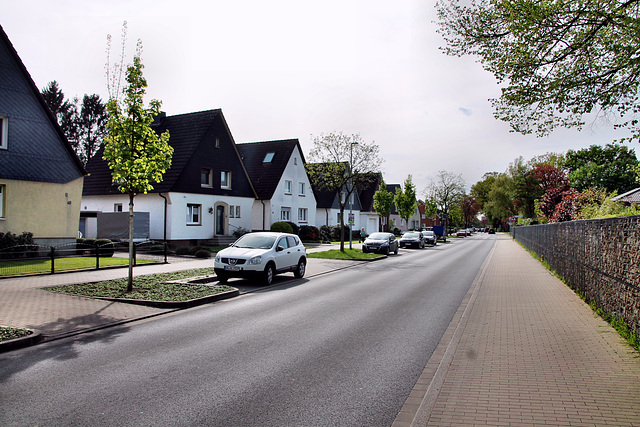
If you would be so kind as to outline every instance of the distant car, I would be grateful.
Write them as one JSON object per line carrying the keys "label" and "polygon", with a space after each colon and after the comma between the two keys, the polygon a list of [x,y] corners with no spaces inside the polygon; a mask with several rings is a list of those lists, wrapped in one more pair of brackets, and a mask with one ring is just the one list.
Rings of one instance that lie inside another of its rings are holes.
{"label": "distant car", "polygon": [[391,252],[398,253],[398,248],[399,246],[398,241],[393,233],[383,232],[375,232],[368,236],[365,240],[362,246],[362,251],[365,253],[373,252],[382,253],[387,255]]}
{"label": "distant car", "polygon": [[465,229],[461,229],[457,231],[456,234],[457,237],[465,237],[469,235],[467,230]]}
{"label": "distant car", "polygon": [[429,230],[424,230],[426,231],[422,231],[422,233],[425,244],[436,245],[437,243],[437,237],[433,231]]}
{"label": "distant car", "polygon": [[421,232],[406,232],[398,241],[400,248],[409,247],[415,247],[419,249],[425,247],[424,239]]}
{"label": "distant car", "polygon": [[488,230],[488,234],[495,234],[495,230],[493,228],[489,228]]}
{"label": "distant car", "polygon": [[304,276],[307,262],[306,250],[299,237],[293,234],[270,232],[257,232],[245,234],[227,248],[217,253],[214,262],[214,270],[220,282],[225,283],[230,277],[257,278],[267,285],[272,284],[275,275],[284,272],[293,272],[296,279]]}

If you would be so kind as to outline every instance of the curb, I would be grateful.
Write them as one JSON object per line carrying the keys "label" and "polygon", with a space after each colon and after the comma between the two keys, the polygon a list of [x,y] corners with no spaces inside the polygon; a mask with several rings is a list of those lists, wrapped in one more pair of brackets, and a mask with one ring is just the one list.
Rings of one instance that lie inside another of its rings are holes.
{"label": "curb", "polygon": [[32,332],[32,333],[24,337],[22,337],[4,341],[0,341],[0,353],[6,352],[17,349],[37,344],[44,339],[39,330],[24,328]]}

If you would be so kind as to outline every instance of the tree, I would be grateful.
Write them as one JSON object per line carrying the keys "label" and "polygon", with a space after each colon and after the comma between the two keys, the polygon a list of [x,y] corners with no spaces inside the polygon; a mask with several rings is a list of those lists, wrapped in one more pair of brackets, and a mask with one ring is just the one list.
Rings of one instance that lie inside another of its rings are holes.
{"label": "tree", "polygon": [[640,137],[639,114],[640,63],[637,59],[640,53],[640,25],[639,0],[607,0],[577,1],[555,0],[470,0],[463,3],[459,0],[438,0],[437,7],[441,33],[447,42],[445,52],[450,55],[477,55],[484,68],[493,74],[502,86],[502,93],[499,99],[492,100],[496,118],[509,122],[513,130],[525,134],[533,132],[540,136],[546,135],[559,126],[581,128],[585,123],[585,115],[591,113],[606,117],[619,116],[620,122],[615,126],[629,129],[634,140]]}
{"label": "tree", "polygon": [[412,181],[412,176],[408,174],[408,178],[404,181],[404,188],[398,188],[394,197],[394,201],[397,210],[400,217],[404,219],[408,229],[409,227],[409,219],[415,212],[417,207],[416,200],[416,188]]}
{"label": "tree", "polygon": [[634,150],[621,145],[608,144],[604,147],[593,145],[588,148],[575,151],[570,149],[566,155],[565,167],[570,171],[568,175],[572,186],[581,192],[589,188],[605,189],[610,192],[616,191],[620,194],[637,187],[636,175],[633,169],[638,163]]}
{"label": "tree", "polygon": [[173,149],[169,144],[169,134],[167,130],[159,136],[150,125],[160,112],[161,102],[155,99],[150,101],[148,109],[144,105],[144,96],[146,92],[147,82],[143,75],[143,65],[141,59],[141,45],[139,41],[133,65],[128,66],[126,72],[126,84],[121,92],[126,96],[122,102],[113,97],[107,102],[107,111],[110,117],[107,124],[108,134],[105,139],[104,158],[112,171],[112,179],[120,191],[129,195],[129,275],[127,291],[131,292],[133,281],[133,219],[134,197],[140,193],[146,193],[153,189],[153,183],[161,182],[163,175],[171,164]]}
{"label": "tree", "polygon": [[373,205],[374,209],[380,218],[387,218],[387,228],[388,226],[388,219],[391,212],[394,197],[393,194],[387,191],[385,182],[381,179],[380,187],[374,194],[373,198],[375,203]]}
{"label": "tree", "polygon": [[450,217],[452,207],[459,204],[465,193],[465,182],[461,175],[457,175],[447,171],[439,171],[434,179],[432,179],[425,192],[427,193],[427,199],[431,200],[437,205],[437,209],[441,211],[447,218]]}
{"label": "tree", "polygon": [[67,100],[65,99],[65,95],[59,87],[58,82],[54,80],[48,83],[48,85],[41,89],[41,94],[43,97],[45,102],[55,117],[63,132],[73,147],[75,139],[75,118],[77,114],[76,102]]}
{"label": "tree", "polygon": [[461,207],[463,215],[464,225],[465,228],[469,228],[471,224],[474,220],[480,209],[480,205],[474,197],[468,195],[464,197],[462,202]]}
{"label": "tree", "polygon": [[487,196],[487,201],[483,206],[483,212],[486,214],[494,228],[503,223],[506,218],[517,213],[517,210],[514,205],[513,188],[513,179],[507,173],[497,174],[494,180]]}
{"label": "tree", "polygon": [[338,198],[339,204],[341,232],[341,240],[340,251],[344,252],[344,211],[353,193],[369,185],[373,179],[377,179],[379,169],[382,162],[378,155],[379,147],[374,142],[366,143],[359,134],[347,135],[335,132],[313,137],[314,146],[310,153],[310,160],[315,163],[307,163],[306,168],[310,179],[315,188],[322,191],[335,191],[342,195]]}

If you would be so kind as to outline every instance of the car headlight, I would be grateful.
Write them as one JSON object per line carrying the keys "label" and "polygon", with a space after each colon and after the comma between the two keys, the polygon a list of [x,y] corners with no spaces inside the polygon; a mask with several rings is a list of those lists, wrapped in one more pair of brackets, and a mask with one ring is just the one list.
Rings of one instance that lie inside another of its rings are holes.
{"label": "car headlight", "polygon": [[247,264],[252,265],[257,265],[261,264],[261,256],[255,256],[247,261]]}
{"label": "car headlight", "polygon": [[221,256],[218,254],[216,254],[215,258],[215,262],[220,263],[221,261]]}

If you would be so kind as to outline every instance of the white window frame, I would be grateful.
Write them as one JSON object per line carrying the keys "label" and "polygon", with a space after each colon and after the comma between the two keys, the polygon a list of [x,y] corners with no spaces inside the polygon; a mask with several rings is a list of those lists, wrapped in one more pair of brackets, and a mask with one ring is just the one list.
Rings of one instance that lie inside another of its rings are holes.
{"label": "white window frame", "polygon": [[4,116],[0,116],[0,149],[7,149],[8,147],[8,124],[9,120],[8,118]]}
{"label": "white window frame", "polygon": [[123,212],[123,204],[121,203],[114,203],[114,212]]}
{"label": "white window frame", "polygon": [[303,182],[299,182],[298,191],[300,196],[305,196],[305,183]]}
{"label": "white window frame", "polygon": [[234,205],[230,205],[229,210],[229,218],[234,218],[234,212],[235,214]]}
{"label": "white window frame", "polygon": [[202,204],[195,204],[187,203],[187,225],[201,225],[202,217]]}
{"label": "white window frame", "polygon": [[292,181],[290,180],[285,180],[285,194],[292,194]]}
{"label": "white window frame", "polygon": [[5,212],[4,206],[5,206],[6,186],[7,185],[1,184],[0,185],[0,218],[5,218],[4,212]]}
{"label": "white window frame", "polygon": [[285,206],[281,207],[281,211],[280,220],[283,221],[290,221],[291,219],[291,208],[289,207],[283,207]]}
{"label": "white window frame", "polygon": [[[210,168],[201,168],[201,172],[200,176],[201,182],[201,187],[210,188],[214,187],[213,186],[213,170]],[[205,175],[206,173],[207,177],[206,182],[203,181],[203,175]]]}
{"label": "white window frame", "polygon": [[240,205],[236,205],[235,208],[235,217],[237,218],[241,218],[241,207]]}
{"label": "white window frame", "polygon": [[308,220],[308,209],[306,208],[298,208],[298,221],[306,223]]}
{"label": "white window frame", "polygon": [[[222,170],[220,175],[221,181],[221,189],[231,189],[232,183],[232,178],[231,173],[230,171]],[[226,180],[226,185],[225,183]]]}

